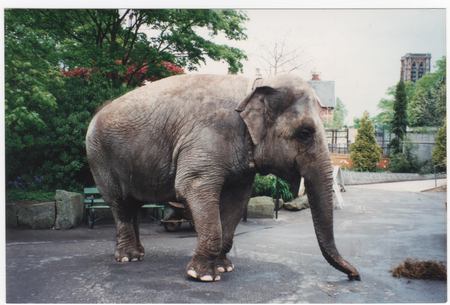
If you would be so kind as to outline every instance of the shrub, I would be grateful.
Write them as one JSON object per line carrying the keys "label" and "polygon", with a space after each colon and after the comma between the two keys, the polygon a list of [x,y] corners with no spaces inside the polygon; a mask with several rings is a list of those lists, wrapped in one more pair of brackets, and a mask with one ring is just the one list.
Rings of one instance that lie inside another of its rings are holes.
{"label": "shrub", "polygon": [[429,174],[433,173],[434,172],[434,168],[432,160],[427,160],[419,164],[418,173],[422,175]]}
{"label": "shrub", "polygon": [[55,197],[55,192],[35,191],[27,191],[16,189],[8,189],[6,193],[6,202],[30,201],[35,202],[39,202],[54,201]]}
{"label": "shrub", "polygon": [[391,172],[404,173],[414,173],[419,171],[420,166],[418,161],[416,157],[412,153],[412,146],[410,142],[406,141],[403,144],[403,152],[400,152],[392,154],[389,165],[389,169]]}
{"label": "shrub", "polygon": [[352,144],[350,148],[350,157],[352,161],[353,165],[353,169],[360,171],[375,171],[377,167],[377,163],[381,160],[381,149],[376,141],[374,128],[370,120],[367,112],[365,112],[360,122],[360,128],[358,129],[358,133],[356,137],[355,143]]}
{"label": "shrub", "polygon": [[392,155],[390,160],[389,169],[391,172],[402,173],[411,173],[416,172],[418,168],[416,163],[412,160],[408,158],[406,154],[402,153],[397,153]]}
{"label": "shrub", "polygon": [[433,150],[432,155],[432,160],[438,171],[445,171],[446,169],[447,162],[446,153],[446,123],[445,121],[443,125],[439,130],[436,139],[436,145]]}
{"label": "shrub", "polygon": [[257,174],[253,185],[252,196],[269,196],[276,199],[276,195],[277,179],[278,181],[278,190],[281,198],[286,202],[292,200],[295,196],[291,193],[289,184],[284,180],[273,175],[268,175],[264,176]]}

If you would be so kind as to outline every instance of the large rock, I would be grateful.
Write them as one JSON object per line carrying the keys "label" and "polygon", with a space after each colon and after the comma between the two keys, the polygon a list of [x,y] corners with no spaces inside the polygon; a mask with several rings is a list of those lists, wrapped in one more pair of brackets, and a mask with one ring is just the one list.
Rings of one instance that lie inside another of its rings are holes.
{"label": "large rock", "polygon": [[16,227],[18,226],[17,211],[17,207],[15,203],[6,203],[6,223],[7,227]]}
{"label": "large rock", "polygon": [[260,197],[255,197],[251,198],[248,204],[247,217],[250,218],[273,218],[275,205],[272,198],[267,196],[258,196]]}
{"label": "large rock", "polygon": [[24,226],[33,229],[47,229],[52,228],[55,222],[55,202],[43,202],[41,203],[20,203],[16,204],[17,222],[18,226]]}
{"label": "large rock", "polygon": [[[283,208],[284,204],[283,198],[282,200],[280,197],[279,202],[278,210],[281,210]],[[276,199],[273,199],[274,205],[276,209]]]}
{"label": "large rock", "polygon": [[308,199],[306,195],[303,195],[289,202],[284,203],[284,209],[291,211],[299,211],[304,209],[309,208],[309,204]]}
{"label": "large rock", "polygon": [[56,212],[55,229],[69,229],[74,227],[78,225],[82,222],[84,210],[84,206],[83,199],[82,195],[77,193],[60,190],[56,190],[55,201],[56,199]]}

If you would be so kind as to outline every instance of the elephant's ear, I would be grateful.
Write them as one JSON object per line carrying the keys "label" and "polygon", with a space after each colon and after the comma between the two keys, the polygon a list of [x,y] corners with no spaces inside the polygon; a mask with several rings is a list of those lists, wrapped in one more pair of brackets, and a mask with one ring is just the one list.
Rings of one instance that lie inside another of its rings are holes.
{"label": "elephant's ear", "polygon": [[260,143],[267,133],[267,128],[277,115],[285,109],[285,95],[282,91],[266,86],[258,87],[240,103],[235,110],[240,113],[240,115],[244,121],[248,129],[253,142],[256,145]]}
{"label": "elephant's ear", "polygon": [[255,145],[259,144],[266,134],[268,128],[265,126],[266,108],[264,101],[265,94],[272,88],[268,87],[258,87],[240,103],[236,109],[237,112],[239,112],[241,117],[244,121],[248,129],[253,142]]}

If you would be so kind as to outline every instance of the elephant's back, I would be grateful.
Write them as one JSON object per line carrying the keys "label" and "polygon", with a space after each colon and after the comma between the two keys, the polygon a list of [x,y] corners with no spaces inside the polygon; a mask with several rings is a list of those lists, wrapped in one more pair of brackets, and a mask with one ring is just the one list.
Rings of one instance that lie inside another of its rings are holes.
{"label": "elephant's back", "polygon": [[235,114],[234,110],[240,101],[242,101],[249,92],[249,79],[242,76],[230,75],[212,75],[192,74],[174,76],[153,82],[133,90],[126,94],[104,105],[93,118],[88,130],[87,138],[101,138],[102,142],[113,141],[117,144],[118,139],[140,139],[147,136],[142,133],[151,130],[173,133],[183,127],[190,128],[193,121],[199,123],[222,109],[231,116]]}
{"label": "elephant's back", "polygon": [[132,105],[138,103],[144,103],[150,105],[156,103],[165,103],[169,107],[181,107],[186,106],[191,107],[195,104],[217,101],[219,103],[225,100],[239,102],[248,94],[248,85],[250,81],[247,77],[232,75],[193,74],[188,75],[179,75],[170,77],[154,82],[148,84],[132,91],[117,99],[114,103],[128,103]]}

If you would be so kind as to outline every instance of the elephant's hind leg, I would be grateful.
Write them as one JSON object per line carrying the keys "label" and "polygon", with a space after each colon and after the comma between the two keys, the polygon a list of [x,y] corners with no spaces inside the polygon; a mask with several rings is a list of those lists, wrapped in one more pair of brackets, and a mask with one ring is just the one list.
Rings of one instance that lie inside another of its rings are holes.
{"label": "elephant's hind leg", "polygon": [[139,208],[139,204],[131,198],[125,199],[122,189],[119,182],[111,172],[109,167],[109,163],[100,157],[100,155],[91,155],[90,165],[93,176],[97,186],[104,200],[110,206],[116,225],[116,242],[115,259],[120,262],[142,260],[144,253],[144,249],[139,239],[139,230],[138,226],[137,215]]}
{"label": "elephant's hind leg", "polygon": [[133,202],[126,202],[127,204],[122,203],[122,205],[112,203],[111,208],[116,224],[116,237],[117,241],[116,243],[115,258],[118,262],[141,261],[145,252],[139,238],[137,215],[140,206]]}

